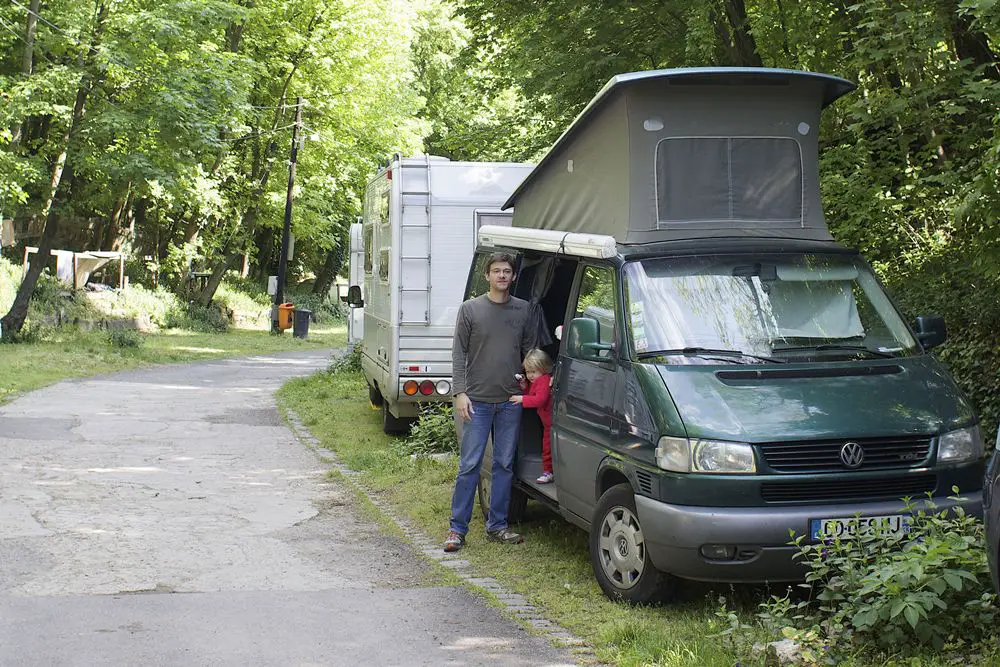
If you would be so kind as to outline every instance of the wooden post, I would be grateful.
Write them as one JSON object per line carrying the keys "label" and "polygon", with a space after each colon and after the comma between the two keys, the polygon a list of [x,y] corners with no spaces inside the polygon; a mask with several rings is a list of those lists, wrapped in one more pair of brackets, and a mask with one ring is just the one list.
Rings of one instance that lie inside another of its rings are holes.
{"label": "wooden post", "polygon": [[73,257],[73,280],[72,278],[73,289],[76,290],[83,286],[78,284],[78,257],[76,252],[74,252]]}
{"label": "wooden post", "polygon": [[23,262],[22,267],[22,280],[24,275],[27,271],[28,265],[29,247],[26,246],[25,249]]}
{"label": "wooden post", "polygon": [[119,288],[124,290],[124,254],[119,252]]}

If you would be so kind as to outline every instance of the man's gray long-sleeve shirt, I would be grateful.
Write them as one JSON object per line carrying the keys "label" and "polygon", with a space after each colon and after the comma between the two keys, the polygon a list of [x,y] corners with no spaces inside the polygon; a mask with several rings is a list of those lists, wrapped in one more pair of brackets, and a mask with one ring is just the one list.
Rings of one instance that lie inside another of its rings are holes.
{"label": "man's gray long-sleeve shirt", "polygon": [[454,394],[466,393],[471,400],[490,403],[500,403],[508,400],[510,396],[522,392],[513,375],[522,372],[523,355],[533,346],[532,308],[527,301],[511,296],[506,303],[494,303],[485,294],[463,302],[458,311],[452,354]]}

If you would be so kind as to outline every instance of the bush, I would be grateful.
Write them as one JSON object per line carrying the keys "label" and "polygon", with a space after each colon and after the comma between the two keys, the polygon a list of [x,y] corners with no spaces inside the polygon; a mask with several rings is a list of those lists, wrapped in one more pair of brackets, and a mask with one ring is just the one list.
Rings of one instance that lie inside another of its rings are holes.
{"label": "bush", "polygon": [[327,323],[345,321],[347,314],[347,308],[343,303],[328,294],[313,294],[308,292],[289,294],[289,300],[294,302],[296,307],[312,310],[312,320],[318,323]]}
{"label": "bush", "polygon": [[423,407],[417,422],[413,425],[409,437],[401,443],[401,448],[404,454],[408,455],[415,454],[419,456],[442,453],[457,454],[459,450],[456,435],[452,405],[448,403],[433,403]]}
{"label": "bush", "polygon": [[834,664],[851,653],[915,652],[932,646],[936,650],[988,643],[998,615],[987,564],[982,523],[959,508],[940,511],[929,501],[918,506],[909,501],[903,512],[911,515],[908,536],[866,535],[853,540],[832,539],[819,543],[806,543],[802,535],[792,542],[798,549],[797,557],[809,567],[805,587],[811,599],[796,601],[789,595],[774,598],[763,604],[760,617],[771,630],[777,629],[803,646],[803,656],[815,664]]}
{"label": "bush", "polygon": [[140,347],[144,344],[144,340],[138,331],[130,329],[112,329],[107,332],[106,337],[107,341],[112,347],[120,349],[136,349]]}
{"label": "bush", "polygon": [[224,333],[228,331],[231,322],[229,313],[217,304],[214,303],[206,308],[192,303],[184,310],[180,312],[175,311],[168,314],[167,327],[186,329],[206,333]]}
{"label": "bush", "polygon": [[361,372],[362,343],[357,343],[347,353],[334,359],[330,365],[329,370],[334,373],[344,373]]}

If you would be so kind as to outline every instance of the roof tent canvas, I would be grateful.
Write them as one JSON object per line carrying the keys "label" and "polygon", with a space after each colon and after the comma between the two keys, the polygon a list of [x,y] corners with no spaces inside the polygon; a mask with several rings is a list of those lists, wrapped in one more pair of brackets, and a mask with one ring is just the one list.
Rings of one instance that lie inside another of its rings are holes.
{"label": "roof tent canvas", "polygon": [[621,244],[717,237],[764,237],[831,240],[820,204],[818,161],[818,132],[821,109],[855,87],[843,78],[805,72],[758,68],[699,68],[650,71],[619,75],[610,80],[559,139],[503,206],[514,206],[514,227],[611,235]]}

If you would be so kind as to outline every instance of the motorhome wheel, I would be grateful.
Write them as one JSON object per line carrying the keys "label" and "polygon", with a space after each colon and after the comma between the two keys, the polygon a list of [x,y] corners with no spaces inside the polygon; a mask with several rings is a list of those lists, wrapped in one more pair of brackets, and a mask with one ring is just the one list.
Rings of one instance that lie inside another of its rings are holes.
{"label": "motorhome wheel", "polygon": [[674,595],[674,578],[659,571],[652,564],[645,546],[631,486],[627,484],[619,484],[606,491],[600,499],[594,514],[590,536],[590,551],[593,570],[600,587],[611,600],[636,604],[668,600]]}
{"label": "motorhome wheel", "polygon": [[390,411],[387,403],[383,401],[382,406],[383,430],[385,434],[398,436],[403,435],[408,435],[412,424],[413,420],[409,418],[398,418],[392,415]]}

